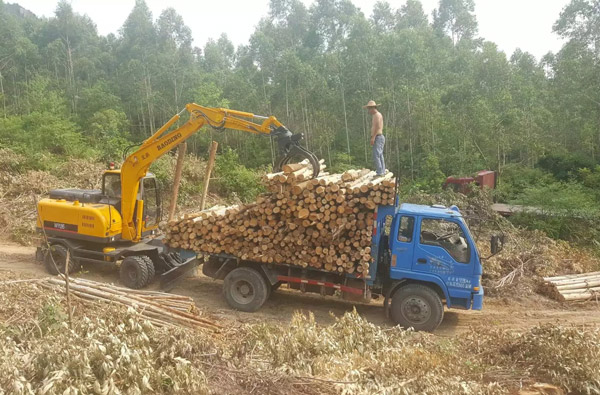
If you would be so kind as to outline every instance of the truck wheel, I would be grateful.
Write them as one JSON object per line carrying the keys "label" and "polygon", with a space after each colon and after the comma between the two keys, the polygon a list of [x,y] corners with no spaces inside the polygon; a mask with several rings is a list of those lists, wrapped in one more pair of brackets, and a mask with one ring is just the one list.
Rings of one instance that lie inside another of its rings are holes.
{"label": "truck wheel", "polygon": [[442,301],[436,292],[429,287],[418,284],[409,284],[398,289],[392,297],[391,306],[391,317],[395,323],[405,328],[411,327],[418,331],[434,331],[442,321],[444,311]]}
{"label": "truck wheel", "polygon": [[262,306],[269,296],[269,289],[270,287],[260,273],[251,268],[241,267],[233,270],[225,277],[223,287],[224,295],[229,305],[235,309],[247,312],[252,312],[256,311]]}
{"label": "truck wheel", "polygon": [[145,256],[128,256],[123,259],[120,268],[120,281],[126,286],[133,289],[139,289],[145,286],[148,282],[148,267]]}
{"label": "truck wheel", "polygon": [[[45,266],[47,271],[52,275],[63,274],[65,273],[65,269],[67,253],[67,249],[64,245],[60,244],[53,244],[46,252],[44,260]],[[79,263],[74,259],[70,257],[69,268],[69,274],[76,272],[79,268]]]}

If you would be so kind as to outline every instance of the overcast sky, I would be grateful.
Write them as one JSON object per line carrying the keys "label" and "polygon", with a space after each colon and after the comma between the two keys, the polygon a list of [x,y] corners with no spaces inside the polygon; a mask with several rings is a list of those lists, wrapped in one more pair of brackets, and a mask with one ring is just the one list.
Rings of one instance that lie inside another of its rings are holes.
{"label": "overcast sky", "polygon": [[[563,43],[552,31],[552,26],[569,0],[475,0],[476,6],[475,12],[479,23],[479,36],[494,42],[509,56],[517,47],[534,54],[538,59],[549,51],[557,52]],[[217,1],[179,0],[146,0],[156,19],[164,8],[173,6],[193,32],[194,44],[202,47],[208,38],[216,38],[224,31],[235,44],[245,44],[260,18],[268,14],[268,0],[221,0]],[[88,15],[96,24],[100,34],[116,33],[123,23],[135,4],[135,0],[70,0],[75,12]],[[57,1],[52,0],[5,0],[5,2],[16,2],[39,16],[53,16]],[[371,16],[373,6],[377,0],[352,0],[367,16]],[[432,11],[438,4],[438,0],[421,0],[426,13],[430,16]],[[401,7],[406,0],[389,0],[394,9]],[[308,6],[313,0],[301,0]]]}

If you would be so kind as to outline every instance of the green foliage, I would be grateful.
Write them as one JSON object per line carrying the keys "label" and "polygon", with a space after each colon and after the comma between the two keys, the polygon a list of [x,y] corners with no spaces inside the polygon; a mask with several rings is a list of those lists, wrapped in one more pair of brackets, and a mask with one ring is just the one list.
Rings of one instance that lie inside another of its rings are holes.
{"label": "green foliage", "polygon": [[438,158],[432,154],[428,154],[423,160],[423,164],[421,166],[421,172],[422,174],[416,182],[416,188],[422,191],[430,193],[440,192],[444,181],[446,177],[440,169],[440,164]]}
{"label": "green foliage", "polygon": [[600,201],[600,165],[597,165],[593,168],[580,168],[577,173],[577,178],[580,179],[584,186],[588,188],[593,191],[598,201]]}
{"label": "green foliage", "polygon": [[538,168],[532,168],[518,164],[511,164],[504,167],[499,175],[497,189],[494,193],[499,201],[510,201],[519,198],[527,188],[543,186],[553,183],[555,180],[552,175]]}
{"label": "green foliage", "polygon": [[[396,10],[392,3],[378,2],[369,19],[350,1],[317,2],[309,8],[299,1],[271,1],[267,16],[258,23],[247,44],[236,48],[225,34],[209,40],[201,50],[193,47],[191,30],[172,7],[154,16],[144,0],[138,0],[117,35],[101,36],[88,16],[77,14],[67,2],[59,2],[54,17],[37,19],[0,9],[0,147],[27,158],[14,168],[54,169],[69,156],[118,161],[129,141],[143,141],[189,102],[248,111],[260,115],[274,115],[295,133],[305,133],[304,146],[326,160],[330,171],[372,166],[368,138],[371,119],[361,107],[369,98],[381,103],[386,139],[386,162],[390,170],[410,181],[408,189],[436,192],[446,175],[467,176],[483,168],[500,171],[498,200],[543,199],[543,193],[525,192],[530,187],[548,193],[563,193],[542,189],[558,182],[582,182],[586,189],[576,193],[600,199],[600,178],[598,169],[600,117],[600,55],[598,51],[600,8],[597,0],[572,0],[557,18],[554,30],[567,41],[560,51],[540,60],[518,49],[508,57],[493,43],[479,38],[473,0],[440,0],[430,24],[419,0],[410,0]],[[219,134],[208,128],[189,139],[188,151],[203,157],[212,139],[217,140],[225,153],[219,159],[217,187],[224,193],[249,199],[258,193],[255,170],[271,162],[273,153],[269,139],[227,130]],[[200,190],[200,181],[183,186],[184,194]],[[168,171],[157,164],[159,177],[168,186]],[[550,234],[564,234],[553,225]]]}
{"label": "green foliage", "polygon": [[215,170],[216,181],[215,179],[216,188],[220,195],[228,199],[234,200],[238,198],[244,202],[252,201],[256,196],[265,191],[260,183],[260,176],[258,172],[249,169],[240,164],[238,154],[232,150],[227,148],[217,155]]}
{"label": "green foliage", "polygon": [[73,156],[83,156],[91,151],[84,143],[83,139],[74,123],[56,114],[47,112],[33,112],[28,115],[9,117],[5,119],[0,119],[0,145],[12,149],[21,154],[31,157],[44,152],[54,155]]}
{"label": "green foliage", "polygon": [[47,303],[43,305],[38,314],[38,320],[40,329],[44,335],[45,334],[60,327],[63,322],[67,319],[67,315],[63,310],[61,305],[57,303]]}
{"label": "green foliage", "polygon": [[[197,197],[202,191],[202,184],[205,174],[205,163],[201,160],[192,154],[186,154],[182,174],[182,178],[180,182],[179,197],[179,201],[184,201],[188,198]],[[158,179],[163,196],[163,201],[169,200],[172,194],[174,177],[174,171],[176,164],[176,159],[177,155],[165,155],[157,160],[151,165],[150,170]]]}
{"label": "green foliage", "polygon": [[352,166],[352,157],[346,153],[340,152],[335,152],[332,156],[330,168],[331,168],[330,172],[338,173],[343,172],[347,170],[352,169],[357,167],[356,165]]}
{"label": "green foliage", "polygon": [[538,229],[543,231],[550,237],[592,245],[600,234],[600,211],[597,201],[587,188],[577,183],[568,183],[557,182],[549,184],[526,188],[521,195],[515,202],[525,206],[525,212],[517,215],[511,220],[515,223],[533,229]]}
{"label": "green foliage", "polygon": [[554,154],[543,156],[537,163],[537,167],[550,173],[557,179],[561,181],[566,181],[577,176],[578,169],[587,168],[593,168],[595,164],[592,158],[580,155],[581,154],[564,154],[560,155]]}

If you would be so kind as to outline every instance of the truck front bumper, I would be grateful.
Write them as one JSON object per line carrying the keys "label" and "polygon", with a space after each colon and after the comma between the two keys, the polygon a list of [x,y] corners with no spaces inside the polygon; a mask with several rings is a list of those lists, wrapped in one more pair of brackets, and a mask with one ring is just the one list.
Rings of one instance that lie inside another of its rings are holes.
{"label": "truck front bumper", "polygon": [[472,309],[475,310],[482,310],[483,305],[483,301],[484,291],[482,286],[479,291],[472,296],[473,301],[472,304]]}

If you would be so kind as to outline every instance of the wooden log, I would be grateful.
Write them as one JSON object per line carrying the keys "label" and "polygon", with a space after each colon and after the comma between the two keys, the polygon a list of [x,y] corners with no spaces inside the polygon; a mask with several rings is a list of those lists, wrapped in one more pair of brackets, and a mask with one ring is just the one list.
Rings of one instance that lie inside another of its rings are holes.
{"label": "wooden log", "polygon": [[173,188],[170,205],[168,215],[168,222],[172,221],[174,217],[176,209],[181,177],[183,168],[185,153],[186,153],[187,145],[185,141],[178,146],[178,155],[177,159],[173,184]]}
{"label": "wooden log", "polygon": [[284,165],[282,169],[284,173],[288,174],[293,172],[307,167],[309,163],[310,162],[306,159],[299,163],[291,164]]}
{"label": "wooden log", "polygon": [[206,167],[206,171],[204,179],[202,196],[201,199],[200,208],[202,211],[205,207],[211,173],[214,166],[218,144],[216,141],[212,141],[211,147],[209,155],[209,159]]}

